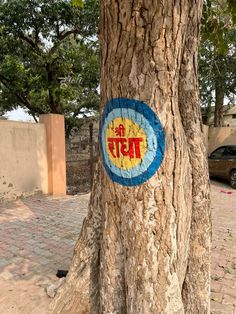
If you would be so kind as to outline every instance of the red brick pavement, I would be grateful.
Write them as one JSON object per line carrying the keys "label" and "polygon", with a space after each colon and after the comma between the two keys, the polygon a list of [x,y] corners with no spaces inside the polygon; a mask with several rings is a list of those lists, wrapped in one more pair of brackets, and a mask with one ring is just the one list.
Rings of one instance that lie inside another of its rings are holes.
{"label": "red brick pavement", "polygon": [[[36,197],[17,201],[0,206],[0,313],[9,314],[46,314],[50,300],[45,294],[44,289],[49,283],[56,280],[55,276],[57,269],[68,269],[72,254],[74,245],[86,214],[88,195],[82,195],[73,197],[69,196],[64,198]],[[228,185],[214,181],[211,185],[213,234],[212,259],[212,278],[211,311],[215,314],[236,314],[236,194],[236,190],[232,190]]]}
{"label": "red brick pavement", "polygon": [[223,182],[212,181],[211,188],[211,200],[213,232],[212,243],[212,279],[211,309],[212,313],[219,313],[236,314],[236,190],[231,189],[228,184],[222,183]]}
{"label": "red brick pavement", "polygon": [[57,269],[68,269],[71,259],[75,242],[77,240],[87,209],[88,195],[82,195],[80,196],[59,198],[45,197],[35,197],[17,201],[0,206],[0,314],[46,314],[50,300],[43,289],[49,284],[57,280],[55,276]]}

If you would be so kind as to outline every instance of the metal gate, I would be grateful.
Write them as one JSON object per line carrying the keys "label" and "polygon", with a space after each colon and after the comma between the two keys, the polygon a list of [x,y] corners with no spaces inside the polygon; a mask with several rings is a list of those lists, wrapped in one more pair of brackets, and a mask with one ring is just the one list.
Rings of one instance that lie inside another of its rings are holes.
{"label": "metal gate", "polygon": [[89,192],[91,190],[93,178],[94,166],[97,160],[98,150],[98,122],[89,120],[86,119],[83,125],[80,129],[73,132],[73,136],[67,141],[66,149],[67,161],[67,193],[75,195],[76,194]]}

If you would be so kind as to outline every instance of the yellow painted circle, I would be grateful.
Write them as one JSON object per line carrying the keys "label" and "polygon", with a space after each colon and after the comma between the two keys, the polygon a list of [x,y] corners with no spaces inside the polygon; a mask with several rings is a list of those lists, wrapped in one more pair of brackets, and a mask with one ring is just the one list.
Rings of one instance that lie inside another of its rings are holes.
{"label": "yellow painted circle", "polygon": [[140,164],[145,155],[147,151],[147,136],[144,130],[140,126],[129,119],[125,118],[118,117],[113,120],[108,126],[106,130],[106,147],[110,161],[117,167],[124,170],[128,170],[135,167]]}

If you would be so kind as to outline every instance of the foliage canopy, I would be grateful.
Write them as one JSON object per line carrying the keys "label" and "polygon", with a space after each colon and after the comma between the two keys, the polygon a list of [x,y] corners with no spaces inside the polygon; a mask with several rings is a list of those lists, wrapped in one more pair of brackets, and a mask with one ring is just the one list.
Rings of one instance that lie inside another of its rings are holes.
{"label": "foliage canopy", "polygon": [[222,121],[223,106],[226,99],[228,100],[228,104],[235,104],[236,74],[236,0],[207,0],[204,5],[203,16],[203,22],[201,36],[202,37],[200,53],[200,71],[201,103],[205,106],[209,116],[211,112],[211,106],[215,104],[215,117],[214,122],[215,126],[219,126]]}
{"label": "foliage canopy", "polygon": [[[64,113],[67,121],[68,132],[76,123],[78,115],[91,109],[97,109],[99,100],[98,89],[98,48],[96,38],[98,23],[98,0],[38,0],[0,0],[0,114],[17,107],[21,106],[34,116],[43,113]],[[206,0],[204,4],[201,48],[200,53],[200,75],[201,103],[210,111],[212,104],[222,111],[224,99],[228,99],[231,104],[235,103],[236,74],[236,48],[235,44],[236,32],[236,0]]]}
{"label": "foliage canopy", "polygon": [[74,124],[76,117],[86,109],[96,109],[98,105],[98,50],[96,38],[98,19],[98,4],[96,0],[76,1],[56,0],[9,0],[0,2],[0,91],[0,107],[2,112],[21,106],[34,116],[44,113],[64,113],[66,117],[68,126]]}

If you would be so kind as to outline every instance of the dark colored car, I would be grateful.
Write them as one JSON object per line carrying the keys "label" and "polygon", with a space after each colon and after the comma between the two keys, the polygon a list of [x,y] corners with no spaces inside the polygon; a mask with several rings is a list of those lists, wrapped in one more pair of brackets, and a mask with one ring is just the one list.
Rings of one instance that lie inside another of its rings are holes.
{"label": "dark colored car", "polygon": [[209,167],[210,176],[213,176],[228,179],[232,188],[236,189],[236,145],[226,145],[228,146],[223,146],[218,148],[211,153],[208,157]]}

